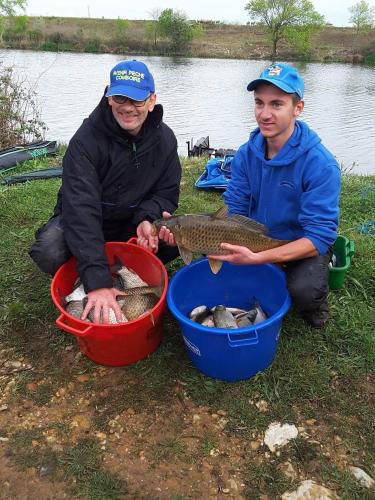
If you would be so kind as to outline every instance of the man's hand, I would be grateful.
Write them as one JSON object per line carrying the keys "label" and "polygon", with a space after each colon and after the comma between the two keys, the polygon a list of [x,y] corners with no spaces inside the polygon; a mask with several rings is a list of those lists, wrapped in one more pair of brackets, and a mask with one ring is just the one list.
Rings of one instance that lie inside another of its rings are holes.
{"label": "man's hand", "polygon": [[99,323],[102,312],[103,323],[109,324],[109,310],[111,309],[114,311],[117,321],[121,322],[123,318],[123,315],[119,304],[115,298],[119,295],[125,295],[115,288],[102,288],[100,289],[94,290],[88,293],[88,300],[82,315],[81,319],[84,320],[86,319],[90,310],[94,307],[94,323]]}
{"label": "man's hand", "polygon": [[[160,231],[158,236],[153,234],[154,230],[152,224],[148,221],[143,221],[138,225],[137,230],[137,244],[143,247],[143,248],[151,250],[153,253],[157,253],[159,245],[159,240],[163,241],[167,244],[171,246],[175,246],[175,242],[174,237],[170,230],[164,226],[161,227]],[[162,212],[162,217],[166,219],[170,218],[171,214],[167,211]]]}
{"label": "man's hand", "polygon": [[245,247],[237,245],[233,245],[228,243],[221,243],[221,248],[230,251],[231,253],[227,255],[207,255],[208,258],[223,261],[230,262],[234,264],[242,265],[255,264],[259,264],[263,263],[263,260],[259,254],[260,253],[255,253]]}
{"label": "man's hand", "polygon": [[[159,233],[159,239],[164,241],[167,245],[172,246],[176,246],[174,236],[171,232],[166,226],[162,226]],[[167,219],[171,217],[171,213],[163,211],[165,212],[162,213],[163,218]]]}
{"label": "man's hand", "polygon": [[158,236],[153,234],[154,230],[152,224],[148,221],[142,221],[137,227],[137,244],[142,247],[146,249],[150,250],[155,254],[158,250]]}

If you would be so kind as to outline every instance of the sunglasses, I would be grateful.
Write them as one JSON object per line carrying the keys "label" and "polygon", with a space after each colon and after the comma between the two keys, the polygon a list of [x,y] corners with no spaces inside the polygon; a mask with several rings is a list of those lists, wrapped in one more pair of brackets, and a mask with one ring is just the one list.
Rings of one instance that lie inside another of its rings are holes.
{"label": "sunglasses", "polygon": [[126,103],[134,105],[136,107],[143,107],[148,99],[150,98],[148,97],[142,101],[134,100],[125,96],[119,95],[112,95],[112,97],[113,101],[117,104],[124,104]]}

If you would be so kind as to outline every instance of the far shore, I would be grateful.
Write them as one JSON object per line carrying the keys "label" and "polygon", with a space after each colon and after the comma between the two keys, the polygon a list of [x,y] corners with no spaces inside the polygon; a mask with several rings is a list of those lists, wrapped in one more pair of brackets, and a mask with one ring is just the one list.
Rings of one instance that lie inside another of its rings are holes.
{"label": "far shore", "polygon": [[[2,47],[8,49],[26,49],[33,50],[99,53],[156,55],[173,55],[168,40],[155,37],[152,28],[152,20],[128,20],[121,29],[122,20],[107,19],[53,17],[29,17],[27,28],[17,32],[9,29],[4,31]],[[204,31],[201,37],[195,39],[191,45],[180,51],[179,56],[210,58],[253,59],[271,59],[271,44],[260,26],[249,25],[232,25],[207,21],[202,21]],[[357,34],[354,28],[327,26],[312,37],[309,54],[304,56],[283,42],[279,42],[277,58],[281,60],[375,64],[375,29],[366,34]]]}

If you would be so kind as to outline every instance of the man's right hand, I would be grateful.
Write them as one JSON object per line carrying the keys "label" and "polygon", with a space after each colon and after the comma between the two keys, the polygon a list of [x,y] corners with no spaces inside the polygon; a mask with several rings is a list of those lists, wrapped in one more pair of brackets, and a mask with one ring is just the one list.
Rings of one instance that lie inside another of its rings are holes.
{"label": "man's right hand", "polygon": [[117,295],[124,295],[122,292],[114,288],[100,288],[92,291],[88,293],[88,300],[83,312],[81,319],[84,320],[86,319],[90,310],[94,307],[94,323],[99,323],[102,312],[103,323],[109,324],[109,310],[112,309],[118,322],[122,322],[123,316],[120,306],[116,299]]}

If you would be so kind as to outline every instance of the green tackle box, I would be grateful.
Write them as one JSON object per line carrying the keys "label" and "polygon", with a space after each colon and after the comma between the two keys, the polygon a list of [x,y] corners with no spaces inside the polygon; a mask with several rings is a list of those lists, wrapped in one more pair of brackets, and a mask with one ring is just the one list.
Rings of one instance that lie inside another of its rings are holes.
{"label": "green tackle box", "polygon": [[340,288],[343,284],[346,274],[350,267],[351,263],[351,259],[354,253],[354,241],[347,238],[347,237],[341,235],[337,237],[333,247],[334,253],[336,257],[336,265],[329,268],[329,286],[331,290],[335,290]]}

